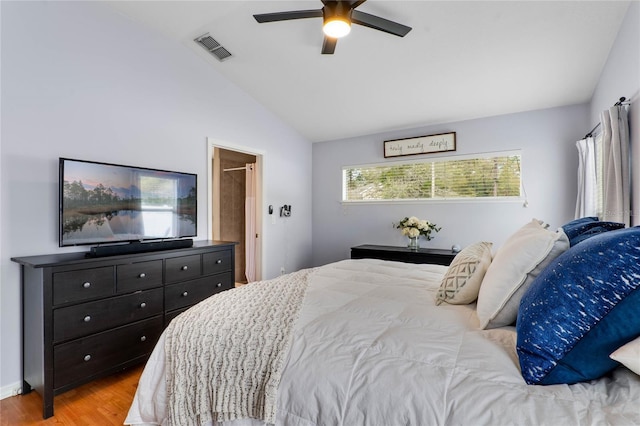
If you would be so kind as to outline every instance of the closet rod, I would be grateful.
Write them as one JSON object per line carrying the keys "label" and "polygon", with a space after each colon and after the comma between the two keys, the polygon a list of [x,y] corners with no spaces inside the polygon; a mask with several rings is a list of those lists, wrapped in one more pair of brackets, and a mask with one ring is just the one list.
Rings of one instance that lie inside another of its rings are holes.
{"label": "closet rod", "polygon": [[[614,106],[628,105],[631,103],[627,101],[626,102],[626,97],[620,97],[618,102],[615,103]],[[600,123],[599,123],[594,126],[595,127],[585,135],[584,138],[585,139],[593,136],[593,132],[599,127],[600,127]]]}
{"label": "closet rod", "polygon": [[234,168],[223,169],[223,172],[231,171],[242,170],[246,170],[246,166],[242,167],[238,167]]}

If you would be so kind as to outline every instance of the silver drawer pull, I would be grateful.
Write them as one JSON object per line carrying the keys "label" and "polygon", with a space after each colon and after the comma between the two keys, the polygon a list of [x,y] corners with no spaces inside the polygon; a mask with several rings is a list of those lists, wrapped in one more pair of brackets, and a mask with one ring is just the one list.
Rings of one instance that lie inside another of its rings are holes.
{"label": "silver drawer pull", "polygon": [[184,297],[188,296],[188,292],[186,291],[182,293],[183,298]]}
{"label": "silver drawer pull", "polygon": [[88,316],[85,316],[83,320],[85,321],[83,322],[90,322],[91,320],[91,316],[87,315]]}
{"label": "silver drawer pull", "polygon": [[146,276],[146,274],[144,273],[140,273],[138,277],[141,278],[145,278]]}
{"label": "silver drawer pull", "polygon": [[88,354],[84,356],[84,361],[86,362],[91,360],[91,355]]}
{"label": "silver drawer pull", "polygon": [[188,268],[188,266],[184,265],[186,266],[182,266],[181,269],[181,270],[186,271]]}
{"label": "silver drawer pull", "polygon": [[222,286],[222,283],[218,283],[217,282],[216,287],[218,287],[218,288]]}
{"label": "silver drawer pull", "polygon": [[90,282],[84,282],[83,284],[83,288],[90,288],[91,284]]}
{"label": "silver drawer pull", "polygon": [[146,341],[147,337],[146,339],[146,336],[141,336],[140,341],[142,342]]}
{"label": "silver drawer pull", "polygon": [[143,302],[139,305],[140,307],[141,308],[145,308],[147,306],[145,302]]}
{"label": "silver drawer pull", "polygon": [[216,264],[221,264],[222,262],[221,258],[220,260],[219,258],[216,262]]}

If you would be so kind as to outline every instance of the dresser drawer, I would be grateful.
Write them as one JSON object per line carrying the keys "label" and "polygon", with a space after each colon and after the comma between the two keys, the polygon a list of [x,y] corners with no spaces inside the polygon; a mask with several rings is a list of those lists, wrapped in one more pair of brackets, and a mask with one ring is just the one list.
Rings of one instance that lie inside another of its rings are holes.
{"label": "dresser drawer", "polygon": [[113,297],[97,301],[56,309],[53,314],[54,334],[53,341],[58,342],[84,336],[162,313],[163,309],[163,288],[141,291],[127,295]]}
{"label": "dresser drawer", "polygon": [[162,315],[153,318],[66,343],[54,346],[54,388],[59,388],[87,378],[106,370],[114,368],[121,364],[150,353],[162,332],[163,322]]}
{"label": "dresser drawer", "polygon": [[98,297],[115,294],[115,289],[114,270],[113,266],[103,267],[73,271],[56,273],[53,274],[53,304],[57,305],[65,303],[86,300]]}
{"label": "dresser drawer", "polygon": [[201,274],[201,256],[199,255],[192,255],[166,259],[165,264],[165,279],[166,283],[177,282],[191,279],[199,277]]}
{"label": "dresser drawer", "polygon": [[149,288],[162,286],[162,260],[150,261],[117,266],[116,275],[117,278],[116,283],[118,293],[129,292]]}
{"label": "dresser drawer", "polygon": [[190,306],[189,306],[178,309],[165,313],[165,327],[167,327],[172,320],[180,314],[188,309],[189,309]]}
{"label": "dresser drawer", "polygon": [[206,277],[186,282],[170,285],[165,288],[165,310],[170,311],[195,304],[216,293],[233,288],[233,280],[230,272],[229,272]]}
{"label": "dresser drawer", "polygon": [[231,250],[222,250],[221,251],[203,254],[203,275],[208,275],[212,274],[219,273],[231,270]]}

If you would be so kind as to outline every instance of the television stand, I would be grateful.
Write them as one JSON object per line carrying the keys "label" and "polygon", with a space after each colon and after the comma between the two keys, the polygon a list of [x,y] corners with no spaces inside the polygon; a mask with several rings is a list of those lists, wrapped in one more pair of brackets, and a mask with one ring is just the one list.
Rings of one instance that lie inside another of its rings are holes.
{"label": "television stand", "polygon": [[92,258],[119,255],[150,252],[157,251],[175,249],[188,248],[193,246],[193,239],[177,239],[175,240],[170,240],[146,242],[132,242],[128,244],[122,244],[99,246],[92,247],[86,256]]}

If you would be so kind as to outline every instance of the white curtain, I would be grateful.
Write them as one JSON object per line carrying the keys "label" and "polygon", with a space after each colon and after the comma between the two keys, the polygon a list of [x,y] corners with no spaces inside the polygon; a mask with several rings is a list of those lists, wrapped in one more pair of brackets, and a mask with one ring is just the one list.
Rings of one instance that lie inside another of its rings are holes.
{"label": "white curtain", "polygon": [[248,282],[252,282],[256,280],[256,196],[256,163],[246,164],[246,187],[245,210],[245,275]]}
{"label": "white curtain", "polygon": [[596,173],[596,150],[595,142],[593,137],[587,137],[576,142],[576,146],[579,154],[578,177],[578,194],[575,213],[575,218],[579,218],[589,216],[598,216],[597,207],[598,203]]}
{"label": "white curtain", "polygon": [[629,131],[627,115],[627,109],[623,106],[614,106],[601,113],[603,165],[603,177],[602,181],[603,193],[603,205],[602,220],[623,223],[628,227],[630,223],[630,184]]}

